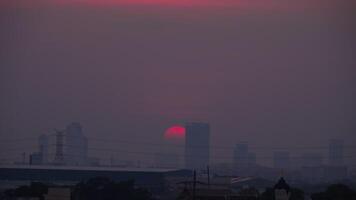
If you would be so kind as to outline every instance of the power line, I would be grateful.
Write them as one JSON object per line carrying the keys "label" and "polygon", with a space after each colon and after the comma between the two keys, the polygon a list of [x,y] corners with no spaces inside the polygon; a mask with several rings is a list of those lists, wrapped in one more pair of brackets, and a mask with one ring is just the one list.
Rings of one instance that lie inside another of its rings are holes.
{"label": "power line", "polygon": [[[117,148],[107,148],[109,147],[104,148],[92,147],[88,147],[87,149],[92,151],[101,152],[105,152],[116,153],[133,154],[149,156],[173,156],[171,157],[177,156],[177,154],[167,153],[154,152],[142,151],[130,151],[125,149]],[[210,155],[210,158],[216,160],[230,160],[234,157],[232,156],[214,156]],[[274,156],[257,156],[257,159],[261,160],[262,159],[269,160],[274,159]],[[205,156],[201,155],[194,155],[196,156],[188,155],[184,155],[184,157],[199,158],[205,158]],[[345,159],[350,158],[355,158],[356,154],[352,154],[343,156],[341,157]],[[78,146],[72,145],[67,145],[63,144],[63,147],[76,148],[76,149],[83,148]],[[289,159],[300,159],[305,158],[302,156],[289,156]],[[248,160],[250,158],[248,157],[242,157],[238,159],[244,159]],[[71,154],[66,153],[68,154],[64,154],[64,156],[71,156]],[[52,144],[49,146],[54,146],[57,144]],[[72,154],[73,156],[77,154]]]}
{"label": "power line", "polygon": [[[91,143],[93,141],[107,143],[116,143],[132,145],[134,144],[158,147],[165,146],[180,148],[184,148],[187,147],[183,144],[171,144],[148,142],[143,142],[130,140],[114,139],[105,139],[93,137],[87,137]],[[285,147],[279,146],[281,147],[275,146],[264,146],[248,145],[249,150],[250,149],[257,150],[279,150],[300,149],[306,150],[317,149],[321,150],[324,149],[328,149],[331,147],[327,146],[291,146]],[[189,148],[205,148],[209,147],[209,149],[221,149],[234,150],[235,148],[234,146],[210,145],[190,145]],[[34,137],[30,138],[23,138],[4,140],[0,141],[0,143],[4,143],[15,142],[25,141],[38,140],[38,138],[32,138]],[[356,145],[344,145],[343,148],[346,149],[356,149]],[[52,136],[56,136],[54,135],[49,135]]]}
{"label": "power line", "polygon": [[[95,141],[111,143],[116,143],[133,144],[144,145],[159,146],[163,146],[176,147],[185,148],[186,146],[185,145],[173,144],[152,143],[144,142],[140,142],[127,140],[115,139],[105,139],[89,137],[87,138],[91,141],[95,140]],[[261,146],[249,145],[248,148],[251,149],[269,149],[273,150],[273,149],[277,150],[290,149],[329,149],[329,146],[302,146],[296,147],[298,146],[290,147],[281,147]],[[227,149],[232,150],[236,148],[234,147],[223,146],[213,145],[208,145],[209,149]],[[190,145],[189,148],[207,148],[207,145]],[[343,148],[349,148],[356,149],[356,145],[351,145],[347,146],[343,146]]]}

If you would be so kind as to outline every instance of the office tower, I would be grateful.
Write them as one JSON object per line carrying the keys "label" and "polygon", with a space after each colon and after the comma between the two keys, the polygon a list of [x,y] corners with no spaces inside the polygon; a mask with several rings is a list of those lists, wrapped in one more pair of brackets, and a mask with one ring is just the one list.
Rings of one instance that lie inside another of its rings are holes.
{"label": "office tower", "polygon": [[247,142],[241,142],[237,144],[236,145],[234,151],[234,167],[237,169],[244,169],[248,167],[249,157],[248,146]]}
{"label": "office tower", "polygon": [[82,126],[78,123],[70,123],[66,128],[65,154],[65,162],[67,165],[82,166],[87,164],[87,139],[83,134],[82,130]]}
{"label": "office tower", "polygon": [[329,164],[333,166],[339,166],[344,164],[343,156],[344,152],[344,145],[342,140],[336,139],[331,139],[329,142]]}
{"label": "office tower", "polygon": [[279,169],[289,169],[290,167],[290,156],[289,152],[285,151],[278,151],[274,153],[274,168]]}
{"label": "office tower", "polygon": [[48,162],[49,146],[49,137],[47,135],[43,134],[44,135],[40,135],[38,139],[39,151],[40,156],[41,160],[40,163],[43,164],[47,164]]}
{"label": "office tower", "polygon": [[60,165],[64,164],[64,160],[63,145],[64,145],[63,142],[63,136],[64,138],[63,132],[57,131],[56,136],[56,147],[55,151],[54,164],[59,165]]}
{"label": "office tower", "polygon": [[185,141],[186,139],[185,148],[185,162],[186,168],[191,169],[206,169],[207,165],[209,165],[209,159],[210,151],[209,147],[210,141],[210,127],[208,123],[187,123],[186,126],[186,136]]}

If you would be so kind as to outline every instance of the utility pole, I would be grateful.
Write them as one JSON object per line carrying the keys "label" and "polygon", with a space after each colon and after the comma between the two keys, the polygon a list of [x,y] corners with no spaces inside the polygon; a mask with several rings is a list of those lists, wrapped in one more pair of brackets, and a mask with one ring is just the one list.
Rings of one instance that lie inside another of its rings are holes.
{"label": "utility pole", "polygon": [[196,198],[196,170],[194,170],[193,179],[193,200],[197,199]]}
{"label": "utility pole", "polygon": [[207,166],[207,170],[208,182],[208,186],[210,190],[210,169],[208,164]]}

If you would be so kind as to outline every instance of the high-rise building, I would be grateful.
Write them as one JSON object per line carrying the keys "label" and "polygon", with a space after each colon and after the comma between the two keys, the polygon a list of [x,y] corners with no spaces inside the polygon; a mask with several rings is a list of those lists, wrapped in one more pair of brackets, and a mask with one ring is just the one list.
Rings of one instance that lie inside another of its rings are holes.
{"label": "high-rise building", "polygon": [[186,168],[191,169],[206,169],[207,165],[209,165],[209,161],[210,149],[209,150],[210,142],[210,125],[207,123],[199,123],[193,122],[195,123],[187,123],[186,126],[186,136],[185,141],[186,139],[185,148],[185,162]]}
{"label": "high-rise building", "polygon": [[329,142],[329,164],[333,166],[339,166],[344,164],[343,156],[344,152],[344,145],[343,140],[335,139],[331,139]]}
{"label": "high-rise building", "polygon": [[64,135],[63,137],[63,132],[61,131],[57,131],[56,136],[56,144],[55,155],[53,163],[57,165],[62,165],[64,164],[64,160],[63,145],[64,140],[63,139]]}
{"label": "high-rise building", "polygon": [[278,151],[274,153],[274,168],[279,169],[285,170],[290,168],[290,155],[288,151]]}
{"label": "high-rise building", "polygon": [[87,164],[87,159],[88,143],[87,139],[83,134],[82,130],[82,126],[78,123],[71,123],[66,127],[65,144],[65,155],[64,153],[65,161],[66,165],[69,165],[82,166]]}
{"label": "high-rise building", "polygon": [[40,135],[38,139],[39,151],[39,152],[41,159],[41,164],[47,164],[48,162],[49,146],[49,137],[47,135],[43,134],[44,135]]}
{"label": "high-rise building", "polygon": [[247,142],[241,142],[237,144],[236,145],[234,151],[234,167],[237,169],[245,169],[248,167],[249,157],[248,146]]}

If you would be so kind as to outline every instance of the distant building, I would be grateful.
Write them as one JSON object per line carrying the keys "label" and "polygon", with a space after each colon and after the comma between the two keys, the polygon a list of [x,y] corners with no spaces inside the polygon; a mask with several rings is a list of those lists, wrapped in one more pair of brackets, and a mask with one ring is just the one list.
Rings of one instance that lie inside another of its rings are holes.
{"label": "distant building", "polygon": [[41,159],[41,164],[46,164],[50,161],[48,159],[49,155],[49,137],[47,135],[43,134],[44,135],[40,135],[38,139],[39,151],[39,152],[41,155],[42,161]]}
{"label": "distant building", "polygon": [[186,130],[185,157],[185,162],[186,168],[191,169],[205,169],[207,165],[209,165],[210,148],[209,150],[210,143],[210,127],[208,123],[190,123],[186,124]]}
{"label": "distant building", "polygon": [[278,151],[274,153],[274,168],[278,169],[285,170],[290,168],[290,156],[289,152],[285,151]]}
{"label": "distant building", "polygon": [[34,153],[30,154],[29,163],[31,165],[42,165],[43,163],[43,158],[41,153],[35,152],[37,153]]}
{"label": "distant building", "polygon": [[236,144],[234,150],[233,155],[233,159],[234,173],[237,175],[250,175],[254,174],[257,165],[256,160],[256,154],[253,152],[249,152],[249,147],[247,142],[241,142]]}
{"label": "distant building", "polygon": [[64,137],[63,132],[59,131],[55,131],[57,132],[56,135],[55,155],[54,157],[53,164],[57,165],[61,165],[65,164],[64,161],[64,153],[63,149],[64,141]]}
{"label": "distant building", "polygon": [[243,142],[236,144],[234,151],[234,167],[237,169],[246,169],[248,166],[249,159],[248,146],[247,142]]}
{"label": "distant building", "polygon": [[76,166],[80,166],[87,165],[88,144],[87,138],[83,135],[82,126],[78,123],[71,123],[66,127],[65,144],[65,154],[64,156],[66,165]]}
{"label": "distant building", "polygon": [[343,155],[344,157],[344,145],[343,140],[335,139],[333,139],[329,141],[329,164],[332,166],[340,166],[344,164]]}
{"label": "distant building", "polygon": [[32,165],[41,165],[48,164],[49,145],[49,140],[48,136],[43,134],[44,135],[40,135],[38,139],[38,152],[33,152],[35,153],[30,154],[29,160],[29,164]]}

